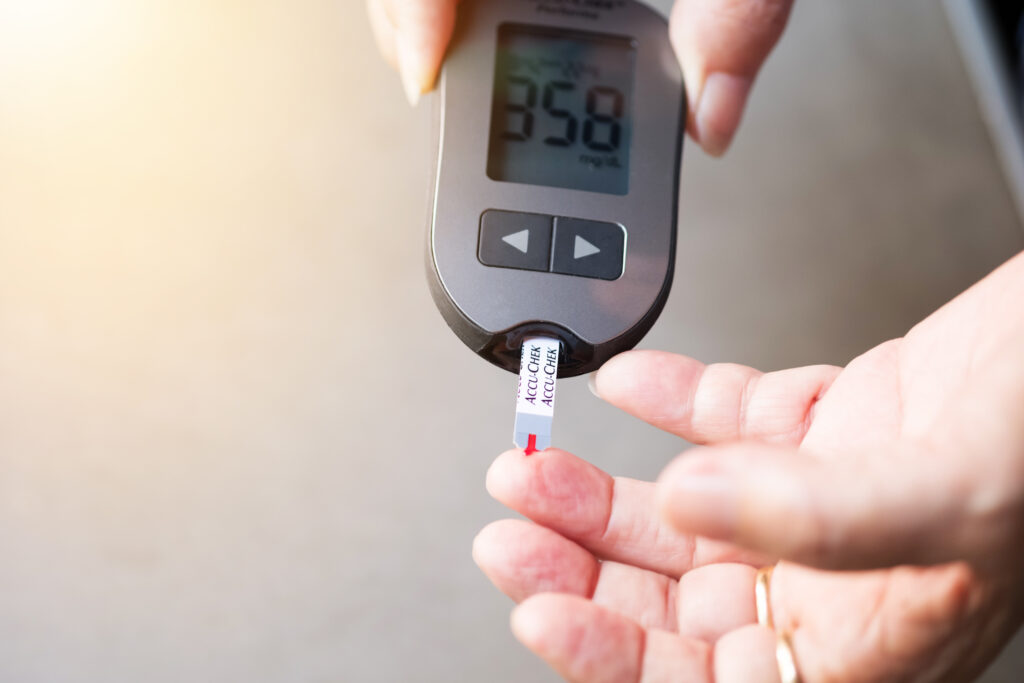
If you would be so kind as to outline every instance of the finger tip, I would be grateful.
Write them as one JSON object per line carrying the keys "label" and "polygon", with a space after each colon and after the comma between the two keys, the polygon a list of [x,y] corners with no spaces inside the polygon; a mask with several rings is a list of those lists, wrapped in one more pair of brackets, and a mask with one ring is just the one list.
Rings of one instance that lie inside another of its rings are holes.
{"label": "finger tip", "polygon": [[674,498],[678,495],[671,480],[665,480],[659,478],[655,490],[655,507],[662,521],[669,525],[669,526],[678,530],[685,530],[685,525],[680,524]]}
{"label": "finger tip", "polygon": [[690,357],[661,351],[649,350],[634,350],[617,355],[610,360],[596,373],[595,384],[601,398],[615,406],[643,416],[656,408],[659,414],[664,413],[668,400],[679,401],[687,395],[689,385],[696,377],[703,364]]}
{"label": "finger tip", "polygon": [[591,389],[596,396],[601,397],[601,393],[602,385],[606,385],[617,376],[626,356],[630,352],[626,352],[612,357],[591,375]]}
{"label": "finger tip", "polygon": [[808,460],[789,449],[756,443],[739,442],[729,445],[695,449],[670,464],[658,479],[656,498],[659,513],[666,522],[680,531],[741,545],[753,550],[780,555],[806,541],[805,537],[821,531],[805,513],[808,504],[802,467]]}
{"label": "finger tip", "polygon": [[751,78],[721,72],[717,72],[709,75],[704,82],[698,99],[694,122],[697,141],[710,156],[721,157],[731,146],[742,118],[752,85]]}
{"label": "finger tip", "polygon": [[705,153],[709,156],[718,159],[724,157],[730,145],[731,141],[724,142],[720,140],[714,140],[706,137],[697,141]]}
{"label": "finger tip", "polygon": [[669,510],[672,493],[672,480],[666,476],[667,469],[656,481],[655,492],[655,505],[664,520],[670,521]]}
{"label": "finger tip", "polygon": [[539,451],[527,456],[523,449],[515,448],[504,452],[496,458],[488,470],[485,480],[485,488],[491,496],[507,506],[515,508],[523,496],[523,491],[529,487],[531,472],[539,466],[542,460],[550,457],[557,450],[548,448],[544,451]]}
{"label": "finger tip", "polygon": [[514,558],[514,547],[510,546],[509,541],[514,535],[514,529],[512,534],[508,533],[508,525],[518,520],[501,520],[490,524],[480,531],[474,539],[472,549],[472,556],[476,565],[497,588],[514,600],[521,599],[522,595],[516,591],[515,586],[519,573]]}
{"label": "finger tip", "polygon": [[415,108],[418,104],[424,89],[417,81],[415,77],[405,68],[401,66],[400,71],[403,88],[408,103]]}
{"label": "finger tip", "polygon": [[547,593],[540,593],[526,599],[513,609],[510,619],[510,623],[513,634],[518,640],[530,649],[535,650],[547,640],[546,636],[551,626],[551,621],[550,617],[552,609],[558,610],[555,604],[558,600],[558,595]]}
{"label": "finger tip", "polygon": [[541,593],[523,602],[514,612],[511,619],[513,633],[520,642],[541,657],[565,679],[573,681],[626,681],[639,680],[645,638],[643,628],[637,623],[615,611],[597,605],[586,598],[558,593]]}
{"label": "finger tip", "polygon": [[535,472],[550,460],[568,455],[563,451],[555,448],[550,448],[527,455],[522,448],[514,448],[506,451],[499,455],[488,469],[485,479],[485,487],[490,495],[501,502],[507,504],[516,499]]}
{"label": "finger tip", "polygon": [[485,477],[485,488],[491,496],[500,499],[500,493],[504,491],[511,475],[515,470],[516,461],[524,456],[524,450],[516,448],[508,450],[500,454],[489,467]]}
{"label": "finger tip", "polygon": [[612,484],[611,477],[587,462],[559,449],[551,448],[525,457],[522,451],[511,451],[501,455],[490,468],[487,477],[487,490],[498,501],[541,525],[569,534],[590,533],[601,524]]}
{"label": "finger tip", "polygon": [[616,396],[633,385],[638,375],[637,370],[637,363],[642,362],[648,352],[641,351],[628,351],[617,355],[609,360],[597,371],[591,375],[591,390],[599,399],[608,400]]}
{"label": "finger tip", "polygon": [[396,51],[398,67],[404,92],[411,106],[415,107],[419,102],[423,94],[431,90],[436,80],[438,68],[436,60],[423,54],[413,46],[413,41],[399,33]]}
{"label": "finger tip", "polygon": [[519,519],[504,519],[487,526],[475,539],[473,556],[478,566],[498,589],[517,603],[533,594],[548,592],[573,595],[587,595],[596,581],[599,568],[598,561],[587,551],[548,528]]}
{"label": "finger tip", "polygon": [[[680,531],[717,536],[717,525],[706,523],[719,517],[730,519],[732,514],[716,501],[727,501],[731,498],[723,494],[720,488],[730,488],[731,482],[727,479],[722,481],[721,455],[704,448],[695,448],[672,461],[662,472],[656,481],[655,494],[655,505],[663,521]],[[695,504],[701,498],[716,502],[714,509],[706,509],[706,505]],[[706,492],[701,489],[707,487],[706,482],[711,482],[713,490]]]}
{"label": "finger tip", "polygon": [[710,455],[704,447],[694,447],[672,460],[662,471],[656,481],[659,495],[664,495],[661,490],[670,488],[680,480],[694,472],[714,466],[715,462],[714,456]]}
{"label": "finger tip", "polygon": [[473,541],[473,556],[478,566],[502,564],[507,562],[510,554],[524,545],[524,532],[530,529],[529,523],[518,519],[502,519],[491,522],[478,532]]}
{"label": "finger tip", "polygon": [[512,611],[510,617],[510,627],[515,638],[528,647],[532,647],[533,643],[538,639],[537,635],[541,625],[537,617],[536,611],[533,606],[535,598],[529,598],[515,607]]}
{"label": "finger tip", "polygon": [[472,541],[472,557],[476,565],[480,568],[486,571],[485,567],[493,564],[493,552],[495,548],[494,540],[497,532],[494,527],[499,522],[492,522],[479,531]]}
{"label": "finger tip", "polygon": [[713,130],[706,124],[697,123],[690,134],[707,156],[717,159],[721,159],[731,147],[733,136],[733,132],[727,131]]}

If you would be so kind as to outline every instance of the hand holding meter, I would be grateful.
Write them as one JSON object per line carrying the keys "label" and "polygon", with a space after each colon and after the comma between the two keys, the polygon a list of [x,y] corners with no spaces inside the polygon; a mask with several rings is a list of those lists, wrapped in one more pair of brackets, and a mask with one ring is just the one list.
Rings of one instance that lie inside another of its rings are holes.
{"label": "hand holding meter", "polygon": [[610,357],[635,345],[652,325],[666,302],[673,274],[680,157],[686,112],[685,89],[663,16],[635,0],[467,0],[460,4],[457,24],[435,98],[438,147],[429,235],[428,270],[434,299],[450,327],[473,350],[496,365],[515,372],[525,338],[546,337],[560,342],[559,377],[574,376],[595,370]]}

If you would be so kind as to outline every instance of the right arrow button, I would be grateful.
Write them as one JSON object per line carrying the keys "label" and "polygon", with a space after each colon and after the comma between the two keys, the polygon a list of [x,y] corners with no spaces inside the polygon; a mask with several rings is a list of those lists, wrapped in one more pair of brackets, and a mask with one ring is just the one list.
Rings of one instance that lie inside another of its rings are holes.
{"label": "right arrow button", "polygon": [[618,224],[570,218],[556,217],[554,224],[554,243],[552,263],[552,271],[556,273],[608,280],[618,279],[624,270],[626,233],[624,228]]}

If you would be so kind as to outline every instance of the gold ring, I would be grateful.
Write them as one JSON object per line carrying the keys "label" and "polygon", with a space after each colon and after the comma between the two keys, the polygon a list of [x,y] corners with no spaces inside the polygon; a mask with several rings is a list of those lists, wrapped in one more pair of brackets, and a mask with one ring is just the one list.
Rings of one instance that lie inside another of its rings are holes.
{"label": "gold ring", "polygon": [[[755,605],[758,624],[774,631],[774,622],[771,606],[770,593],[771,579],[775,565],[759,568],[755,577]],[[775,655],[781,683],[800,683],[800,678],[796,666],[791,637],[790,633],[777,633],[777,638]]]}
{"label": "gold ring", "polygon": [[781,683],[800,683],[800,677],[796,665],[791,638],[788,633],[779,633],[777,637],[776,652],[776,659],[781,681]]}
{"label": "gold ring", "polygon": [[772,614],[770,599],[770,585],[772,574],[775,566],[773,565],[760,568],[757,572],[755,580],[755,604],[758,624],[774,630],[774,624]]}

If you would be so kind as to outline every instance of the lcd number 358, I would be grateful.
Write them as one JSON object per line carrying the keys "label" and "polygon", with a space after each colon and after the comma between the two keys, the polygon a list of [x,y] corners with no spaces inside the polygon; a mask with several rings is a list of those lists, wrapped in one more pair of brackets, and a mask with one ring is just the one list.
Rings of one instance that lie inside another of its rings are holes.
{"label": "lcd number 358", "polygon": [[[582,142],[585,147],[595,152],[607,153],[617,151],[621,143],[622,131],[621,119],[624,111],[624,98],[621,92],[612,87],[597,85],[588,89],[584,95],[585,113],[582,128]],[[511,124],[517,117],[519,126],[512,126],[501,134],[502,139],[509,141],[528,141],[533,138],[536,109],[539,89],[536,83],[528,77],[509,75],[506,80],[505,110],[509,115],[507,121]],[[557,147],[570,147],[576,144],[580,127],[578,117],[573,115],[573,110],[565,108],[563,103],[577,92],[576,84],[568,81],[554,80],[545,83],[541,92],[541,106],[545,115],[562,123],[561,135],[547,135],[543,140],[544,144]]]}

